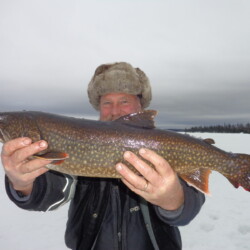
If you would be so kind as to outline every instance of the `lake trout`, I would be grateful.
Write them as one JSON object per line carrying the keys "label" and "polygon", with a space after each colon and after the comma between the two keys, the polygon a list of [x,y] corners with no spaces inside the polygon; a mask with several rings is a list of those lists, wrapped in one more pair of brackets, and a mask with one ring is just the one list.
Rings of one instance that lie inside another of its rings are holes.
{"label": "lake trout", "polygon": [[48,149],[35,156],[52,160],[54,161],[47,165],[48,168],[62,173],[79,176],[94,177],[117,178],[121,177],[114,167],[119,161],[127,164],[130,169],[136,172],[135,168],[127,163],[123,158],[124,151],[131,151],[140,157],[138,153],[140,148],[147,148],[153,150],[167,160],[179,177],[183,179],[191,185],[205,193],[209,193],[208,186],[209,175],[212,170],[217,171],[223,175],[237,188],[241,185],[245,190],[250,191],[250,155],[229,153],[222,150],[212,145],[214,140],[208,139],[203,140],[171,131],[163,130],[155,128],[154,123],[154,118],[157,111],[150,110],[124,116],[114,121],[108,122],[98,121],[62,116],[54,114],[33,111],[11,112],[0,113],[0,141],[4,143],[12,139],[20,137],[30,137],[33,142],[43,139],[48,142]]}

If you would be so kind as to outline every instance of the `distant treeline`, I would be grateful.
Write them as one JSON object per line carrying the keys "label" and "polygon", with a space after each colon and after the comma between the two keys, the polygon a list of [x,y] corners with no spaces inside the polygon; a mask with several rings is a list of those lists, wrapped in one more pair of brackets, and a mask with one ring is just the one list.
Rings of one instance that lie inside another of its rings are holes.
{"label": "distant treeline", "polygon": [[192,127],[188,129],[185,129],[185,132],[209,132],[226,133],[250,133],[250,123],[248,123],[244,125],[243,124],[239,124],[233,125],[229,124],[210,126],[204,126]]}

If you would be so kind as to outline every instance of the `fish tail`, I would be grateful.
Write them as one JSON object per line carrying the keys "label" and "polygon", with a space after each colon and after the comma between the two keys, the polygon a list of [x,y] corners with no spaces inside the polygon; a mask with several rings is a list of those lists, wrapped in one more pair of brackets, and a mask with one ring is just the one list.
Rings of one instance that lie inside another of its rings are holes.
{"label": "fish tail", "polygon": [[238,188],[239,186],[243,187],[246,191],[250,191],[250,155],[244,154],[236,154],[236,161],[233,168],[233,171],[230,171],[234,174],[226,175],[225,176],[232,184],[235,188]]}

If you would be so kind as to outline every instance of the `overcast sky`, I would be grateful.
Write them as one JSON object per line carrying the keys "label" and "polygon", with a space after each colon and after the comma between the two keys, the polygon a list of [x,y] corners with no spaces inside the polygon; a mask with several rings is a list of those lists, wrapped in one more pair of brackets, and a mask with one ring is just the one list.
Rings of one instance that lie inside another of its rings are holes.
{"label": "overcast sky", "polygon": [[97,118],[99,114],[90,106],[86,93],[87,86],[97,66],[117,61],[125,61],[143,70],[150,79],[153,90],[153,99],[150,109],[158,109],[157,125],[169,128],[181,128],[198,125],[250,122],[250,0],[174,0],[170,1],[164,0],[109,0],[90,1],[78,0],[0,0],[0,112],[16,110],[39,110],[48,112],[69,114]]}

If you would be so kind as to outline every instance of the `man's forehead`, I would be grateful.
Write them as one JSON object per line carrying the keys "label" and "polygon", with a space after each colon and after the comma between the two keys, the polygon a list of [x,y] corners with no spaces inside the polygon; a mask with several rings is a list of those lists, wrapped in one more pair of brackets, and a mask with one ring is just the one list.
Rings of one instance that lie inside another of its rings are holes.
{"label": "man's forehead", "polygon": [[136,98],[136,96],[131,94],[123,93],[110,93],[106,94],[100,97],[103,99],[117,99],[132,98]]}

